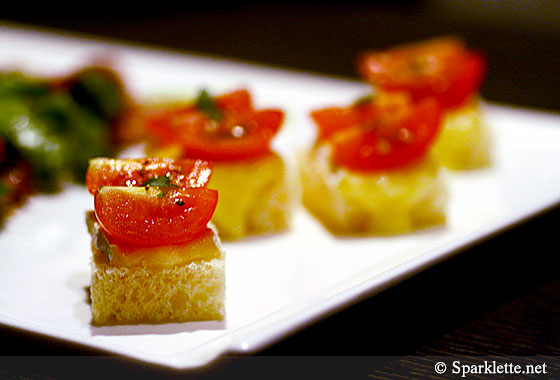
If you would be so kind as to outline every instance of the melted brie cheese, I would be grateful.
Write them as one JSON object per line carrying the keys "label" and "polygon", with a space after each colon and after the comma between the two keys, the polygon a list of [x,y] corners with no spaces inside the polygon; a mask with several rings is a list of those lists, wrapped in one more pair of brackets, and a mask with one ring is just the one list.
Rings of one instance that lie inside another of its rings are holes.
{"label": "melted brie cheese", "polygon": [[178,245],[168,245],[145,247],[138,247],[126,245],[120,245],[113,240],[103,229],[97,220],[93,211],[86,212],[86,221],[90,235],[92,236],[92,243],[95,249],[94,260],[101,260],[109,263],[114,266],[125,267],[143,266],[152,267],[172,267],[178,265],[184,265],[194,261],[204,260],[208,260],[221,257],[223,253],[216,233],[211,225],[205,229],[201,234],[191,241],[187,243]]}

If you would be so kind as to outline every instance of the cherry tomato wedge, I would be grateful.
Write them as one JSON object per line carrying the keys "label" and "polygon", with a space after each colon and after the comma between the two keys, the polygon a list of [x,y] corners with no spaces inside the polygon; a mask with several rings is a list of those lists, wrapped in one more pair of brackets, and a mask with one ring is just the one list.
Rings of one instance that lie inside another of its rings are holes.
{"label": "cherry tomato wedge", "polygon": [[458,107],[467,102],[480,86],[485,72],[485,59],[481,54],[467,49],[461,40],[449,37],[431,40],[397,47],[383,51],[368,51],[359,56],[357,62],[357,68],[360,75],[372,84],[387,92],[400,91],[408,92],[414,101],[429,97],[434,97],[446,108]]}
{"label": "cherry tomato wedge", "polygon": [[95,195],[98,189],[103,186],[140,186],[149,180],[158,177],[164,177],[168,178],[170,183],[184,189],[184,188],[203,187],[208,183],[211,175],[211,163],[201,160],[192,160],[188,159],[180,160],[175,160],[163,158],[122,159],[97,158],[90,160],[88,169],[86,173],[86,185],[90,194]]}
{"label": "cherry tomato wedge", "polygon": [[216,104],[219,109],[223,111],[227,115],[231,115],[241,119],[249,118],[254,111],[252,99],[250,94],[246,89],[241,89],[228,93],[224,94],[216,98],[215,99]]}
{"label": "cherry tomato wedge", "polygon": [[94,200],[96,216],[105,231],[111,236],[121,241],[137,245],[150,246],[179,244],[188,242],[204,230],[211,218],[217,204],[218,195],[216,191],[204,187],[187,189],[183,190],[174,188],[163,189],[155,187],[104,186],[98,190]]}
{"label": "cherry tomato wedge", "polygon": [[319,129],[318,139],[327,139],[337,132],[347,129],[368,121],[374,119],[379,112],[379,110],[365,103],[364,105],[356,105],[349,107],[332,107],[314,111],[310,114]]}
{"label": "cherry tomato wedge", "polygon": [[183,157],[222,161],[229,161],[255,157],[268,153],[270,149],[270,142],[280,129],[284,115],[282,111],[274,109],[254,110],[248,90],[239,90],[210,100],[213,112],[211,114],[195,104],[167,111],[153,115],[147,119],[145,124],[149,134],[155,137],[160,144],[179,144],[182,149]]}
{"label": "cherry tomato wedge", "polygon": [[315,111],[311,114],[319,129],[319,140],[326,141],[333,146],[333,159],[339,164],[352,170],[365,172],[370,171],[395,169],[411,163],[424,156],[435,139],[439,131],[442,111],[438,102],[432,98],[426,98],[417,104],[398,102],[391,104],[378,105],[374,102],[347,107],[331,108]]}

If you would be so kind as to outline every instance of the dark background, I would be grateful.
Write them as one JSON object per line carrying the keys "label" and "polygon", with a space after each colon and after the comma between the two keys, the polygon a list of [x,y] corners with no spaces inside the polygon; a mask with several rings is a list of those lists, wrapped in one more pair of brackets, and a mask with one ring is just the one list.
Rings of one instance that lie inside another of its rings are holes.
{"label": "dark background", "polygon": [[[223,358],[214,368],[185,374],[118,359],[96,360],[89,356],[103,354],[88,349],[46,339],[0,326],[0,336],[7,353],[26,358],[2,358],[0,373],[4,378],[71,378],[73,366],[64,361],[45,359],[45,355],[80,355],[79,365],[95,376],[114,374],[138,377],[180,377],[184,375],[219,378],[256,375],[277,378],[292,375],[296,378],[394,378],[392,373],[414,369],[420,378],[433,377],[432,362],[422,360],[427,355],[534,355],[560,356],[560,283],[557,232],[560,221],[560,210],[555,208],[536,218],[490,239],[380,294],[365,298],[360,302],[301,329],[252,357]],[[237,2],[233,3],[193,2],[180,6],[163,2],[136,5],[117,11],[111,3],[85,3],[78,6],[7,10],[1,16],[5,21],[37,27],[166,47],[358,80],[353,61],[360,51],[447,34],[460,35],[471,47],[484,51],[488,62],[488,72],[481,93],[487,100],[560,113],[560,4],[555,1],[482,1],[411,0],[405,1],[338,1],[331,2]],[[388,354],[409,357],[385,358]],[[29,355],[38,355],[30,365]],[[308,360],[300,362],[297,356],[304,356]],[[297,364],[299,373],[291,370]]]}
{"label": "dark background", "polygon": [[454,34],[464,37],[471,47],[484,51],[488,60],[488,75],[481,92],[487,99],[541,108],[560,109],[560,78],[558,74],[560,37],[560,6],[556,0],[409,0],[381,1],[377,0],[290,1],[285,2],[263,1],[220,2],[199,0],[187,2],[181,6],[165,1],[134,4],[127,8],[115,9],[115,3],[103,2],[87,3],[77,6],[51,6],[37,9],[35,5],[22,9],[3,11],[0,16],[6,20],[105,37],[180,49],[322,73],[356,78],[354,60],[358,52],[369,48],[379,48],[445,34]]}

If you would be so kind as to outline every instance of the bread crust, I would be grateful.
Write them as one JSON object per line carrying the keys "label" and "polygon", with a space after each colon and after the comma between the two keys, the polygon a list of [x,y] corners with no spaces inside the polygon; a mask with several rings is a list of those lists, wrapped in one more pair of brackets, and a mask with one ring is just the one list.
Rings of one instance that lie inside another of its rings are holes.
{"label": "bread crust", "polygon": [[[215,250],[201,255],[195,255],[190,259],[179,262],[172,260],[169,265],[160,265],[166,260],[141,260],[133,265],[119,265],[108,258],[95,243],[100,237],[92,236],[91,283],[90,292],[91,296],[92,324],[101,325],[180,322],[206,320],[222,320],[225,316],[225,256],[214,229],[211,233],[201,238],[211,240],[197,246]],[[172,252],[180,251],[181,247],[177,245]],[[184,249],[188,252],[187,244]],[[96,233],[103,233],[101,229]]]}

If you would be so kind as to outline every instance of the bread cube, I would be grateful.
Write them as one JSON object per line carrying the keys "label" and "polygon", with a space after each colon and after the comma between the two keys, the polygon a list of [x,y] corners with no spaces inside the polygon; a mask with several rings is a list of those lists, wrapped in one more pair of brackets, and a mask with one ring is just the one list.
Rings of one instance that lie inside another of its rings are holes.
{"label": "bread cube", "polygon": [[332,161],[330,145],[325,143],[316,146],[303,154],[300,160],[300,177],[302,188],[302,203],[331,233],[338,235],[392,235],[410,232],[425,228],[444,224],[446,219],[446,207],[448,195],[439,163],[429,156],[419,162],[397,170],[357,173],[337,165]]}
{"label": "bread cube", "polygon": [[457,109],[445,111],[440,134],[432,149],[435,157],[440,161],[443,166],[453,170],[467,170],[488,167],[491,163],[491,140],[490,131],[484,121],[483,115],[477,101],[473,101],[470,103]]}
{"label": "bread cube", "polygon": [[92,238],[91,281],[90,291],[91,295],[92,323],[98,325],[182,322],[204,320],[223,320],[225,313],[225,256],[215,230],[210,226],[195,239],[185,244],[153,247],[134,247],[115,244],[106,234],[98,223],[94,211],[86,213],[87,228]]}

